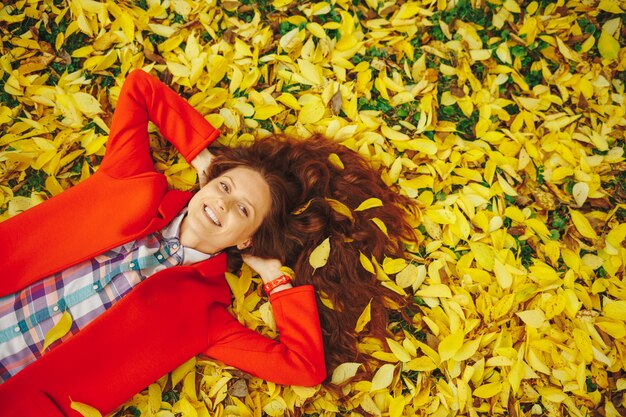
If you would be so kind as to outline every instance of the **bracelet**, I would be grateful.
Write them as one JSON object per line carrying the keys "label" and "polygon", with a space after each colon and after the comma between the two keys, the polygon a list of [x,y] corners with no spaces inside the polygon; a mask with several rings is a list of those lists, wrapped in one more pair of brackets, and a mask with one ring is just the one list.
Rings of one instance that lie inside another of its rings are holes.
{"label": "bracelet", "polygon": [[276,288],[280,286],[291,282],[291,277],[287,275],[281,275],[281,276],[275,279],[264,284],[263,287],[266,294],[269,295]]}

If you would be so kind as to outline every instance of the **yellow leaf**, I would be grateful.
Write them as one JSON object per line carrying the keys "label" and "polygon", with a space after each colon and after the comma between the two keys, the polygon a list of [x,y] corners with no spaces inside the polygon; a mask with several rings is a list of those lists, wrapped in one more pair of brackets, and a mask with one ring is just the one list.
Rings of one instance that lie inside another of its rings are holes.
{"label": "yellow leaf", "polygon": [[406,400],[404,396],[400,395],[394,397],[390,400],[389,409],[389,417],[401,417],[406,405]]}
{"label": "yellow leaf", "polygon": [[363,211],[371,208],[378,207],[382,206],[383,204],[381,200],[377,198],[373,197],[369,198],[361,203],[355,210],[356,211]]}
{"label": "yellow leaf", "polygon": [[513,13],[521,13],[521,10],[519,4],[514,0],[506,0],[503,5],[505,9]]}
{"label": "yellow leaf", "polygon": [[134,39],[135,27],[133,19],[128,13],[124,12],[119,16],[120,25],[123,32],[127,39],[132,42]]}
{"label": "yellow leaf", "polygon": [[328,260],[330,253],[331,247],[330,242],[330,238],[326,238],[325,240],[312,251],[309,257],[309,262],[311,266],[315,269],[325,266]]}
{"label": "yellow leaf", "polygon": [[499,185],[503,188],[502,189],[505,193],[506,194],[510,196],[517,196],[518,194],[512,186],[498,173],[497,176]]}
{"label": "yellow leaf", "polygon": [[326,200],[331,208],[338,213],[339,213],[348,218],[353,221],[353,216],[351,211],[346,205],[339,201],[334,199],[328,198],[324,199]]}
{"label": "yellow leaf", "polygon": [[412,264],[408,264],[405,268],[396,275],[395,279],[397,284],[402,288],[406,288],[413,285],[417,281],[419,272],[419,268]]}
{"label": "yellow leaf", "polygon": [[177,77],[189,77],[190,75],[190,68],[186,66],[179,63],[168,61],[166,62],[167,66],[171,74]]}
{"label": "yellow leaf", "polygon": [[397,130],[391,128],[385,125],[381,125],[381,133],[386,137],[391,140],[398,141],[407,141],[411,138],[409,136]]}
{"label": "yellow leaf", "polygon": [[525,221],[525,222],[527,226],[528,226],[540,235],[544,236],[545,237],[550,236],[550,231],[547,227],[545,223],[544,223],[538,219],[534,218],[530,218]]}
{"label": "yellow leaf", "polygon": [[77,402],[72,401],[70,405],[72,409],[76,411],[84,417],[102,417],[102,415],[98,410],[93,407],[83,403]]}
{"label": "yellow leaf", "polygon": [[[328,158],[328,160],[332,165],[341,170],[345,168],[343,163],[340,158],[336,153],[331,153]],[[358,212],[358,207],[357,210]]]}
{"label": "yellow leaf", "polygon": [[[198,417],[198,414],[196,410],[187,398],[183,397],[176,403],[178,410],[183,416],[188,417]],[[273,415],[277,415],[275,414],[270,414],[268,411],[268,414]]]}
{"label": "yellow leaf", "polygon": [[42,350],[46,350],[52,343],[60,339],[68,333],[71,328],[73,321],[71,316],[68,311],[64,311],[60,319],[55,326],[51,328],[45,336],[44,343]]}
{"label": "yellow leaf", "polygon": [[488,271],[493,271],[494,267],[495,259],[495,254],[493,248],[483,243],[479,242],[470,242],[469,245],[473,255],[477,262],[479,266]]}
{"label": "yellow leaf", "polygon": [[542,397],[552,402],[560,403],[564,401],[567,397],[567,396],[562,390],[552,386],[537,386],[537,390]]}
{"label": "yellow leaf", "polygon": [[598,9],[609,12],[610,13],[617,14],[621,14],[625,12],[619,7],[619,6],[615,0],[601,0],[598,6],[597,5]]}
{"label": "yellow leaf", "polygon": [[154,383],[148,387],[148,403],[151,413],[155,413],[159,411],[161,406],[162,394],[161,388],[158,384]]}
{"label": "yellow leaf", "polygon": [[586,362],[590,364],[593,359],[593,354],[592,343],[590,338],[588,334],[581,329],[575,328],[572,332],[575,343],[578,351]]}
{"label": "yellow leaf", "polygon": [[496,319],[500,318],[504,316],[509,312],[512,307],[515,300],[515,294],[508,294],[503,297],[499,299],[496,303],[493,308],[493,317]]}
{"label": "yellow leaf", "polygon": [[372,384],[370,390],[372,392],[386,388],[390,385],[393,380],[395,366],[391,364],[383,364],[378,370],[374,376],[372,380]]}
{"label": "yellow leaf", "polygon": [[437,368],[437,366],[434,361],[429,356],[423,356],[418,358],[413,359],[406,364],[405,367],[408,370],[421,371],[426,372],[431,371]]}
{"label": "yellow leaf", "polygon": [[345,382],[351,378],[355,376],[358,369],[361,365],[361,363],[348,362],[338,365],[334,370],[331,379],[332,384],[339,385]]}
{"label": "yellow leaf", "polygon": [[450,334],[440,341],[438,348],[438,351],[442,362],[447,360],[453,358],[455,354],[460,350],[463,345],[464,334],[462,330],[460,330]]}
{"label": "yellow leaf", "polygon": [[422,286],[419,291],[416,292],[416,295],[420,297],[445,298],[451,298],[452,296],[450,289],[447,285],[443,284],[434,284],[427,286]]}
{"label": "yellow leaf", "polygon": [[81,92],[77,92],[72,95],[72,98],[80,111],[87,116],[92,117],[102,112],[100,105],[96,98],[89,94]]}
{"label": "yellow leaf", "polygon": [[434,222],[438,224],[454,224],[456,221],[456,217],[454,213],[450,210],[446,208],[434,209],[435,208],[430,208],[426,210],[426,215]]}
{"label": "yellow leaf", "polygon": [[626,326],[624,323],[612,322],[600,321],[596,321],[594,324],[600,329],[615,339],[622,339],[626,337]]}
{"label": "yellow leaf", "polygon": [[617,60],[620,49],[620,45],[618,41],[604,30],[603,29],[598,42],[598,50],[601,56],[606,59],[613,60]]}
{"label": "yellow leaf", "polygon": [[396,357],[399,361],[403,362],[407,362],[411,360],[411,357],[401,344],[394,340],[389,338],[385,338],[391,351]]}
{"label": "yellow leaf", "polygon": [[47,191],[52,195],[56,195],[62,192],[63,188],[58,181],[55,176],[48,176],[45,181],[45,186]]}
{"label": "yellow leaf", "polygon": [[480,346],[481,338],[477,338],[477,339],[465,342],[459,350],[455,354],[452,358],[456,361],[464,361],[468,359],[474,355],[477,351]]}
{"label": "yellow leaf", "polygon": [[606,317],[624,321],[626,321],[626,301],[622,300],[614,301],[605,303],[603,307],[603,315]]}
{"label": "yellow leaf", "polygon": [[360,256],[360,261],[365,270],[373,274],[376,272],[372,263],[363,253],[359,252]]}
{"label": "yellow leaf", "polygon": [[522,319],[523,322],[527,325],[534,328],[538,328],[542,326],[545,322],[545,315],[543,311],[536,309],[531,309],[533,310],[528,310],[520,312],[516,312],[515,314]]}
{"label": "yellow leaf", "polygon": [[355,332],[358,333],[362,331],[366,325],[370,322],[371,318],[371,299],[370,301],[364,309],[357,320],[357,322],[355,328]]}
{"label": "yellow leaf", "polygon": [[473,391],[473,395],[480,398],[489,398],[493,397],[498,394],[502,391],[503,387],[501,382],[495,382],[493,383],[488,383],[481,386],[477,388]]}
{"label": "yellow leaf", "polygon": [[325,108],[320,98],[315,99],[311,100],[304,104],[298,115],[298,121],[303,124],[311,124],[315,123],[319,121],[324,117]]}
{"label": "yellow leaf", "polygon": [[383,269],[386,274],[395,274],[401,271],[406,267],[407,263],[405,259],[399,258],[390,258],[386,257],[383,261]]}
{"label": "yellow leaf", "polygon": [[382,232],[388,237],[389,237],[386,225],[378,218],[372,218],[371,221],[375,223]]}
{"label": "yellow leaf", "polygon": [[313,200],[309,200],[302,206],[293,211],[292,214],[297,215],[298,215],[304,212],[310,205],[312,201]]}
{"label": "yellow leaf", "polygon": [[506,289],[510,288],[513,282],[513,279],[511,274],[507,269],[505,265],[501,263],[498,259],[494,259],[494,271],[497,281],[501,288]]}
{"label": "yellow leaf", "polygon": [[300,110],[302,107],[295,97],[292,94],[288,93],[282,93],[278,98],[277,96],[276,101],[278,101],[284,104],[288,107],[295,110]]}
{"label": "yellow leaf", "polygon": [[266,120],[271,117],[274,116],[282,111],[282,107],[277,105],[266,104],[263,104],[255,106],[255,111],[254,118],[258,120]]}
{"label": "yellow leaf", "polygon": [[322,39],[326,38],[326,34],[324,28],[320,25],[318,23],[312,22],[306,25],[307,29],[315,36],[320,39]]}
{"label": "yellow leaf", "polygon": [[525,375],[525,363],[521,360],[517,360],[513,365],[507,377],[507,379],[511,386],[513,393],[517,393],[519,389],[521,382]]}
{"label": "yellow leaf", "polygon": [[596,233],[592,227],[589,221],[583,214],[578,211],[570,209],[571,218],[576,228],[581,235],[587,238],[592,239],[597,239],[598,237]]}
{"label": "yellow leaf", "polygon": [[478,49],[476,50],[472,50],[470,51],[470,55],[471,59],[475,61],[480,61],[487,60],[492,57],[491,50],[487,49]]}
{"label": "yellow leaf", "polygon": [[307,60],[303,59],[298,59],[297,63],[303,77],[311,84],[321,84],[324,78],[322,74],[322,69],[317,65]]}
{"label": "yellow leaf", "polygon": [[194,357],[178,367],[173,371],[171,376],[172,382],[175,386],[181,381],[182,381],[187,374],[195,370],[196,362],[196,358]]}

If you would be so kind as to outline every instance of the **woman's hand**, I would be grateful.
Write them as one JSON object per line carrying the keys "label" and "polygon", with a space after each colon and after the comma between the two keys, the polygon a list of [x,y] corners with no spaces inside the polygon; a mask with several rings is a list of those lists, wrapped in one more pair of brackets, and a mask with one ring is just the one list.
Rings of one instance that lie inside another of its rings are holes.
{"label": "woman's hand", "polygon": [[[283,266],[280,261],[276,259],[268,259],[250,255],[248,254],[242,254],[242,260],[259,274],[264,283],[267,283],[285,274],[279,269]],[[278,292],[292,287],[291,283],[287,283],[275,288],[272,293]]]}
{"label": "woman's hand", "polygon": [[195,170],[197,171],[199,184],[201,188],[208,182],[207,173],[211,163],[214,156],[207,149],[203,149],[190,163]]}

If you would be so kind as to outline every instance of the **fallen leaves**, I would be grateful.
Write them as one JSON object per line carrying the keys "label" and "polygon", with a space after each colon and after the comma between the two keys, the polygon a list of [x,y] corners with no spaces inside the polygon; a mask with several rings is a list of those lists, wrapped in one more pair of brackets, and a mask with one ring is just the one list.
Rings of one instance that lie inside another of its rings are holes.
{"label": "fallen leaves", "polygon": [[71,328],[73,321],[72,317],[68,311],[64,311],[59,320],[46,334],[44,339],[44,343],[42,351],[45,351],[51,344],[60,339],[68,333]]}
{"label": "fallen leaves", "polygon": [[[582,416],[597,411],[608,416],[623,414],[626,290],[623,283],[626,231],[625,129],[623,4],[610,0],[587,2],[480,2],[458,1],[351,2],[235,1],[209,2],[182,0],[124,3],[81,0],[68,2],[12,2],[1,7],[0,111],[0,220],[6,219],[89,177],[104,154],[110,119],[124,76],[137,66],[160,74],[224,134],[218,140],[224,145],[246,143],[275,131],[304,137],[319,132],[370,158],[384,180],[418,202],[419,211],[415,224],[419,245],[407,247],[407,259],[377,259],[361,253],[361,267],[378,277],[382,285],[414,299],[420,310],[409,322],[396,318],[388,324],[391,336],[382,341],[367,338],[366,331],[372,313],[367,304],[355,328],[368,361],[339,365],[330,379],[342,392],[316,388],[284,387],[236,375],[232,369],[207,361],[190,361],[126,404],[149,414],[254,415],[262,410],[269,415],[361,413],[372,415],[541,414]],[[256,279],[245,267],[238,276],[227,275],[235,297],[233,311],[247,326],[275,336],[269,306],[254,290]],[[194,173],[170,147],[157,146],[155,161],[175,188],[193,188]],[[327,203],[340,216],[381,206],[376,196],[350,208],[331,198]],[[329,237],[308,259],[315,268],[323,268],[332,250]],[[231,386],[247,383],[247,396],[236,396]],[[169,383],[182,395],[175,402],[165,393]],[[331,155],[328,162],[337,170],[345,168],[339,157]],[[376,216],[370,220],[386,233],[388,227]],[[333,305],[327,294],[320,294],[322,302]]]}

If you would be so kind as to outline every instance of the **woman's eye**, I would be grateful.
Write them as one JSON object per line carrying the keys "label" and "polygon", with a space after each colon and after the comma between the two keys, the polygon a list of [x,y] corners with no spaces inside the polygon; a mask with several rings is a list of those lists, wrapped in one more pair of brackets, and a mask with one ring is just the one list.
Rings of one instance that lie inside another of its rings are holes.
{"label": "woman's eye", "polygon": [[222,188],[222,190],[228,193],[229,192],[229,188],[227,184],[223,182],[221,182],[219,183],[221,188]]}
{"label": "woman's eye", "polygon": [[248,217],[249,214],[247,208],[244,206],[240,206],[240,210],[244,216]]}

